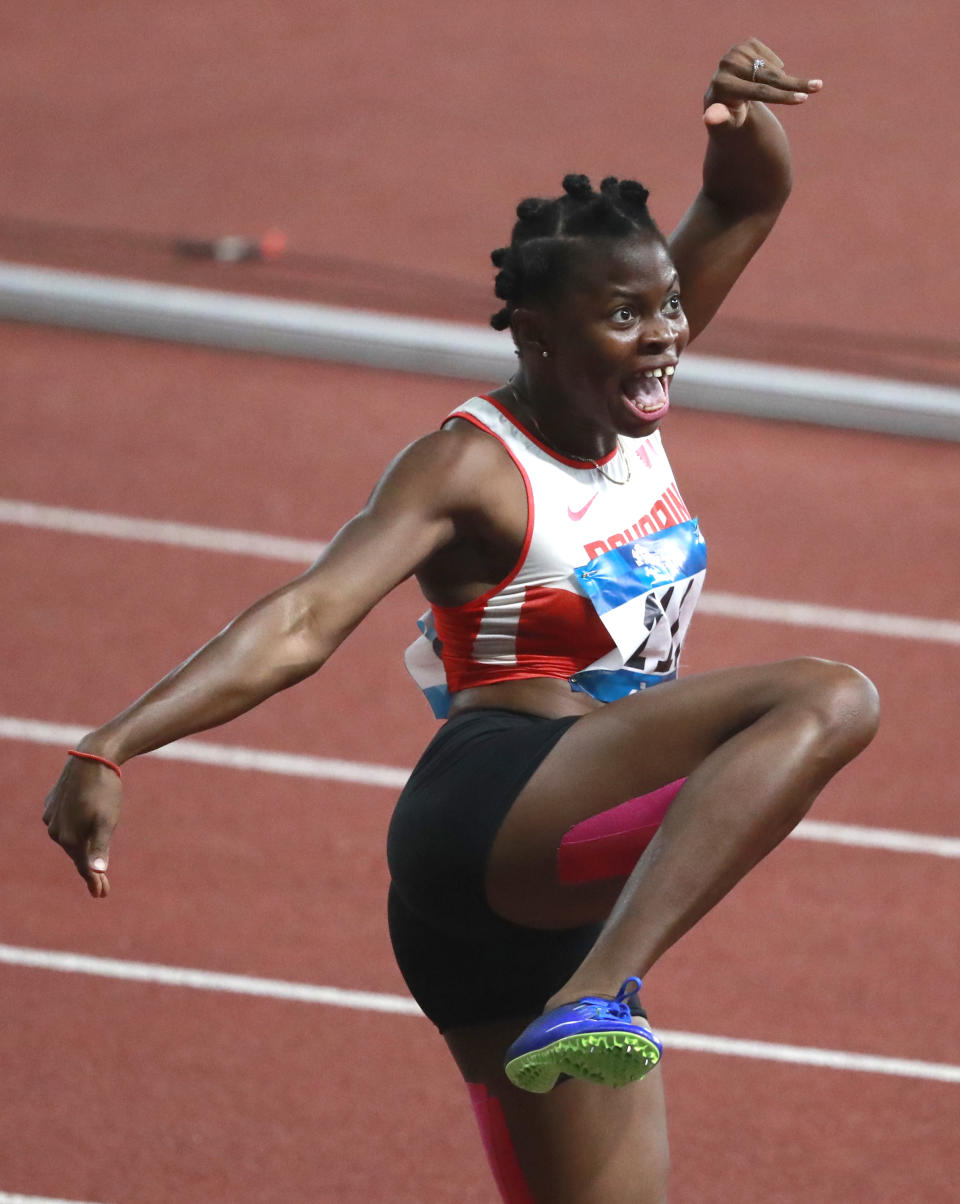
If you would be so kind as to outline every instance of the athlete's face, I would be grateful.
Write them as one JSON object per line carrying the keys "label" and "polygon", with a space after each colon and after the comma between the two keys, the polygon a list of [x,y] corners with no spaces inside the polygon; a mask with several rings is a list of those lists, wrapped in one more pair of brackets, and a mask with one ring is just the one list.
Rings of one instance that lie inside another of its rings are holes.
{"label": "athlete's face", "polygon": [[655,235],[639,234],[626,239],[585,238],[575,249],[565,284],[548,309],[544,337],[558,402],[577,425],[592,421],[596,430],[636,437],[653,432],[668,411],[670,375],[690,336],[681,303],[677,274],[665,245]]}

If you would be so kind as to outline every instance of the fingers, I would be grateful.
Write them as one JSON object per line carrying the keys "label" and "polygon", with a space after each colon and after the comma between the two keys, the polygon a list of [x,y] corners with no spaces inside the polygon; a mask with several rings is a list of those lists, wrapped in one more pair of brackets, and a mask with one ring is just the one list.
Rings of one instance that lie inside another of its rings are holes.
{"label": "fingers", "polygon": [[66,842],[53,835],[52,839],[61,846],[73,863],[79,875],[84,881],[91,896],[95,898],[105,898],[109,893],[109,883],[106,873],[108,858],[101,854],[91,857],[88,847],[84,844]]}
{"label": "fingers", "polygon": [[[822,89],[822,80],[797,76],[786,73],[782,59],[758,39],[750,39],[731,48],[721,60],[705,97],[705,119],[708,125],[717,125],[732,121],[738,125],[742,119],[739,108],[750,101],[795,105],[803,103],[809,95]],[[723,119],[716,113],[709,119],[706,114],[716,104],[726,105],[731,112]]]}
{"label": "fingers", "polygon": [[94,898],[106,898],[109,894],[110,886],[106,874],[98,873],[91,873],[86,880],[89,894]]}
{"label": "fingers", "polygon": [[85,882],[90,895],[95,898],[106,898],[111,890],[107,874],[111,836],[118,820],[121,800],[121,787],[118,779],[92,764],[70,762],[45,801],[43,816],[49,835],[66,853]]}
{"label": "fingers", "polygon": [[804,102],[811,93],[818,91],[822,84],[818,81],[795,81],[790,77],[782,77],[779,83],[765,82],[765,76],[768,80],[771,73],[765,69],[760,69],[756,82],[749,78],[732,77],[724,82],[725,88],[724,101],[742,102],[752,100],[775,104],[799,104]]}
{"label": "fingers", "polygon": [[96,898],[105,898],[109,893],[109,882],[106,875],[109,859],[109,842],[112,829],[101,823],[96,826],[85,851],[85,876],[90,894]]}
{"label": "fingers", "polygon": [[86,843],[86,852],[88,868],[93,872],[105,873],[108,868],[110,839],[114,825],[101,817],[93,822],[91,833]]}
{"label": "fingers", "polygon": [[753,52],[753,57],[758,57],[763,58],[766,62],[772,64],[781,70],[784,66],[784,61],[769,47],[756,38],[751,38],[745,45],[751,48]]}
{"label": "fingers", "polygon": [[768,89],[768,96],[761,95],[759,99],[773,99],[773,93],[790,93],[801,94],[793,99],[805,99],[806,95],[818,91],[822,88],[822,81],[817,79],[810,80],[788,75],[781,70],[765,65],[757,70],[754,79],[753,62],[751,62],[750,82]]}

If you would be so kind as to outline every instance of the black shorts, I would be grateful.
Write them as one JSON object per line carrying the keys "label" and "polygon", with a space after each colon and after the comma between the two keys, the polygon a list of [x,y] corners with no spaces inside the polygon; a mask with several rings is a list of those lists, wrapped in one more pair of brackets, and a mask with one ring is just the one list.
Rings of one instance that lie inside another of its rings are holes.
{"label": "black shorts", "polygon": [[600,931],[599,923],[559,931],[525,928],[497,916],[486,903],[484,882],[490,850],[502,822],[530,776],[578,717],[551,719],[505,710],[478,710],[454,717],[437,733],[414,770],[397,803],[388,834],[388,860],[392,881],[389,900],[390,934],[400,970],[417,1003],[441,1031],[456,1025],[486,1023],[538,1014],[584,959]]}

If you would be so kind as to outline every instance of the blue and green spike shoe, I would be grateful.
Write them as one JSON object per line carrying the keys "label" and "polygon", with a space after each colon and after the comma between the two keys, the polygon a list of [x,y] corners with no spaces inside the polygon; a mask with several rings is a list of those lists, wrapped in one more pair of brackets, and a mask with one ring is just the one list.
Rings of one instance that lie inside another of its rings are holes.
{"label": "blue and green spike shoe", "polygon": [[532,1022],[509,1048],[505,1057],[505,1071],[511,1082],[525,1090],[541,1094],[550,1091],[561,1076],[576,1077],[615,1087],[639,1080],[660,1061],[663,1046],[649,1030],[635,1022],[628,1001],[640,991],[641,980],[633,977],[625,981],[614,999],[588,996],[553,1009]]}

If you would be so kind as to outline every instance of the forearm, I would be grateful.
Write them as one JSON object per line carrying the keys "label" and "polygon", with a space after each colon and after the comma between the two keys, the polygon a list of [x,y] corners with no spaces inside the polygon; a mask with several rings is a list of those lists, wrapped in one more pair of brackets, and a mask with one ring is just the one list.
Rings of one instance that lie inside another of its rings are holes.
{"label": "forearm", "polygon": [[754,100],[749,105],[746,119],[738,129],[727,124],[708,126],[708,144],[703,167],[703,194],[732,221],[767,211],[774,218],[789,196],[791,185],[791,155],[786,135],[779,121],[766,105]]}
{"label": "forearm", "polygon": [[284,588],[254,604],[200,650],[154,686],[136,702],[82,740],[79,749],[96,753],[119,763],[193,733],[224,723],[313,673],[329,655],[338,640],[320,636],[314,614],[293,591]]}

